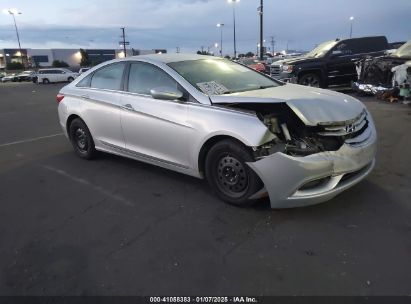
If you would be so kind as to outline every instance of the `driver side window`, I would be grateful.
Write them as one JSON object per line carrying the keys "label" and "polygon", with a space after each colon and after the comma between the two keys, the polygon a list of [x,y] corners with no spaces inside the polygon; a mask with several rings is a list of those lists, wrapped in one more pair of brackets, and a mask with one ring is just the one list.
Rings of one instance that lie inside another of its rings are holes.
{"label": "driver side window", "polygon": [[140,62],[132,63],[131,62],[128,82],[128,90],[129,92],[147,95],[150,95],[150,90],[155,88],[166,87],[173,88],[177,88],[177,82],[174,80],[166,73],[159,68],[151,64]]}

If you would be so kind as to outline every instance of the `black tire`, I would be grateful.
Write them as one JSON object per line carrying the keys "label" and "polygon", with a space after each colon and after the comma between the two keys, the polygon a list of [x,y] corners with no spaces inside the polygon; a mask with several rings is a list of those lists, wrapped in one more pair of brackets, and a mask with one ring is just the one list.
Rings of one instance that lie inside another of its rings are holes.
{"label": "black tire", "polygon": [[75,118],[70,124],[68,132],[69,134],[70,141],[75,151],[78,156],[84,159],[90,159],[94,158],[97,154],[92,136],[87,126],[84,121],[79,118]]}
{"label": "black tire", "polygon": [[70,83],[75,80],[74,79],[73,77],[69,77],[68,80],[69,84]]}
{"label": "black tire", "polygon": [[249,198],[264,186],[258,175],[245,163],[254,161],[252,154],[244,145],[234,140],[223,140],[214,145],[209,151],[206,156],[205,171],[206,178],[211,187],[219,198],[228,203],[238,206],[249,206],[256,201]]}
{"label": "black tire", "polygon": [[48,84],[51,82],[46,78],[45,77],[42,81],[43,84]]}
{"label": "black tire", "polygon": [[315,73],[306,73],[308,74],[304,74],[298,78],[298,84],[307,86],[316,87],[320,88],[322,85],[321,79],[319,75]]}

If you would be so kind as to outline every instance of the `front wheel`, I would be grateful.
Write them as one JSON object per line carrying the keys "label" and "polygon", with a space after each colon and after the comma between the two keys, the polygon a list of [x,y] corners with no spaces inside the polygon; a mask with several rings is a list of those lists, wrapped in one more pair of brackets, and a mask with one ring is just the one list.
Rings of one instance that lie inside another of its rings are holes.
{"label": "front wheel", "polygon": [[68,80],[69,84],[70,83],[75,80],[74,79],[73,77],[69,77]]}
{"label": "front wheel", "polygon": [[219,198],[231,204],[239,206],[248,206],[256,201],[249,198],[262,188],[263,184],[257,174],[245,163],[254,161],[252,154],[244,145],[234,140],[223,140],[212,147],[207,155],[205,167],[206,171],[206,179]]}
{"label": "front wheel", "polygon": [[72,145],[77,155],[84,159],[91,159],[95,157],[97,153],[92,136],[86,124],[79,118],[75,118],[71,123],[69,127],[69,137]]}
{"label": "front wheel", "polygon": [[298,83],[302,85],[314,87],[318,87],[317,88],[321,87],[321,81],[320,76],[314,73],[303,74],[298,80]]}
{"label": "front wheel", "polygon": [[42,83],[44,84],[48,84],[51,82],[46,78],[42,80]]}

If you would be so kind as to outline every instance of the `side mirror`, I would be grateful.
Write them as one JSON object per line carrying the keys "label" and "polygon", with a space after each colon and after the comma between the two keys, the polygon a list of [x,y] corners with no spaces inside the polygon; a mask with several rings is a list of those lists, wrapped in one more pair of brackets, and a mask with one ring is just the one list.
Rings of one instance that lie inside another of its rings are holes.
{"label": "side mirror", "polygon": [[150,91],[151,96],[155,99],[166,100],[177,100],[183,97],[183,93],[177,89],[176,88],[166,87],[160,87],[152,89]]}

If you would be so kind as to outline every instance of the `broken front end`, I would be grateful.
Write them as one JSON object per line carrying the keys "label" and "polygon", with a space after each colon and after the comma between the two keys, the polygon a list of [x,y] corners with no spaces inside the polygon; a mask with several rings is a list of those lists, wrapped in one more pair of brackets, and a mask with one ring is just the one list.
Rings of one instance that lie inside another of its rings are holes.
{"label": "broken front end", "polygon": [[255,194],[252,198],[258,198],[268,194],[270,198],[272,208],[288,208],[316,204],[328,200],[362,180],[370,173],[374,166],[376,150],[376,132],[372,118],[365,108],[357,116],[345,121],[319,123],[314,126],[306,126],[286,103],[279,104],[240,104],[241,109],[254,110],[260,119],[275,136],[273,140],[253,149],[256,161],[247,163],[261,178],[265,186],[262,190]]}

